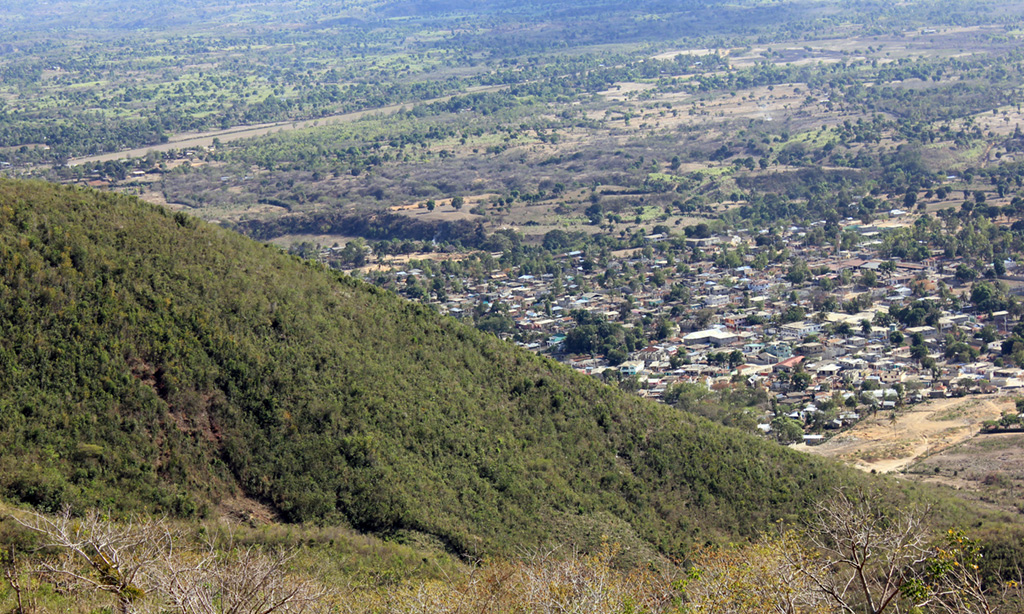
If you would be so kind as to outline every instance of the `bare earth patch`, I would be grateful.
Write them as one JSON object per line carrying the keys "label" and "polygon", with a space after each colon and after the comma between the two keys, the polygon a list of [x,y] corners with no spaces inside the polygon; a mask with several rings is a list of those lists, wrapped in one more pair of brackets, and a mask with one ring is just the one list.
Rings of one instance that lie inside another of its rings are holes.
{"label": "bare earth patch", "polygon": [[904,473],[925,482],[941,484],[956,489],[960,497],[968,501],[996,506],[1008,512],[1016,514],[1024,513],[1024,505],[1019,494],[1024,486],[1024,432],[1000,432],[979,435],[939,453],[920,460],[907,468]]}
{"label": "bare earth patch", "polygon": [[254,527],[280,522],[280,517],[272,507],[255,499],[239,495],[235,497],[222,499],[216,511],[217,516],[223,520],[234,523],[244,523]]}
{"label": "bare earth patch", "polygon": [[863,420],[852,428],[821,445],[813,446],[799,444],[794,448],[813,454],[842,460],[861,470],[885,473],[901,471],[913,463],[939,453],[976,436],[983,421],[998,418],[1004,410],[1013,409],[1012,398],[993,395],[980,395],[968,397],[932,400],[901,411],[893,422],[890,412],[881,412]]}

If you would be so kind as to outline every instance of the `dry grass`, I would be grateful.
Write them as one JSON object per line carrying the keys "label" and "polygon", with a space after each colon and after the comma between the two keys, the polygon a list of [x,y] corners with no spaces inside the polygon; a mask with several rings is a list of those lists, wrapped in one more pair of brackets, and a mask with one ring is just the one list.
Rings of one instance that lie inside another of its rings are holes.
{"label": "dry grass", "polygon": [[576,554],[565,557],[556,552],[534,554],[520,561],[494,561],[474,569],[457,578],[396,589],[354,592],[343,599],[346,614],[453,614],[467,612],[560,614],[567,613],[590,614],[609,614],[625,612],[646,612],[652,614],[677,611],[680,594],[676,583],[682,572],[676,568],[663,571],[646,568],[626,572],[617,570],[613,565],[618,548],[607,544],[595,555]]}

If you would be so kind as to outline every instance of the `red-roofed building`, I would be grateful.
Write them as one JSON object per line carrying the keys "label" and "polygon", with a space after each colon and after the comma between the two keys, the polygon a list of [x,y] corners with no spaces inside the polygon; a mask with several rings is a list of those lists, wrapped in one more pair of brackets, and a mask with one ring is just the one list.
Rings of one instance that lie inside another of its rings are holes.
{"label": "red-roofed building", "polygon": [[798,366],[804,361],[805,356],[799,355],[801,356],[795,356],[776,364],[774,367],[774,372],[782,372],[780,371],[790,372],[795,371]]}

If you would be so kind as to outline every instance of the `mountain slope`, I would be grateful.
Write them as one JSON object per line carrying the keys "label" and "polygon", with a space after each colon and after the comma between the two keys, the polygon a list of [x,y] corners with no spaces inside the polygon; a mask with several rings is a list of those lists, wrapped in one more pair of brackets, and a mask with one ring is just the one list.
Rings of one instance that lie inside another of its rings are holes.
{"label": "mountain slope", "polygon": [[435,536],[460,553],[508,552],[520,545],[582,540],[617,529],[635,533],[665,553],[681,553],[695,537],[753,534],[779,518],[793,518],[829,489],[855,479],[845,469],[627,395],[360,282],[293,258],[219,228],[126,197],[36,183],[0,180],[0,429],[0,493],[50,510],[67,503],[156,510],[187,516],[210,510],[223,497],[239,493],[271,503],[288,521],[346,520],[359,529],[381,532],[412,531]]}

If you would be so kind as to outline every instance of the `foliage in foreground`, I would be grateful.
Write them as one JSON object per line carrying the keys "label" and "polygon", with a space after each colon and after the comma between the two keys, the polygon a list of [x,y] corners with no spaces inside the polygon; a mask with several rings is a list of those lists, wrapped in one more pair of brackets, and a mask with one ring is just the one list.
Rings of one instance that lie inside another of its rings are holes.
{"label": "foliage in foreground", "polygon": [[54,517],[27,512],[14,512],[16,522],[38,536],[42,549],[22,559],[6,559],[7,599],[19,613],[43,611],[34,597],[47,584],[74,598],[88,599],[91,593],[106,593],[119,612],[177,612],[193,614],[220,612],[333,612],[357,614],[455,614],[459,612],[622,614],[629,613],[736,614],[880,614],[902,612],[949,614],[1016,612],[1022,604],[1021,564],[1001,570],[985,561],[986,549],[957,528],[935,537],[926,528],[927,509],[889,509],[870,496],[838,494],[817,508],[803,528],[785,529],[738,547],[697,549],[688,567],[654,562],[622,569],[620,548],[606,542],[591,554],[549,551],[508,559],[497,559],[451,572],[444,579],[387,586],[329,585],[288,568],[295,554],[217,541],[177,529],[165,519],[118,523],[90,514],[78,519],[67,513]]}

